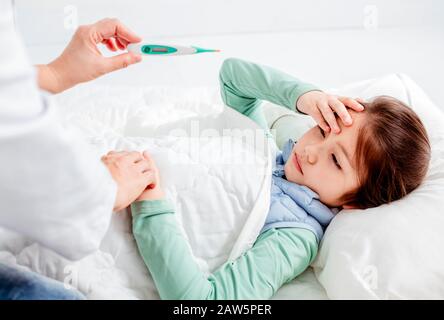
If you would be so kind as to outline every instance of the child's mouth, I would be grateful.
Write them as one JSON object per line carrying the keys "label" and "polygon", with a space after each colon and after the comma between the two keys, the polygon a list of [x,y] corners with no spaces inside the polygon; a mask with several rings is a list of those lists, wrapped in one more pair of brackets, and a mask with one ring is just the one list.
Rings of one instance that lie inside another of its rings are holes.
{"label": "child's mouth", "polygon": [[303,174],[303,173],[298,157],[297,153],[294,153],[293,160],[295,166],[300,173]]}

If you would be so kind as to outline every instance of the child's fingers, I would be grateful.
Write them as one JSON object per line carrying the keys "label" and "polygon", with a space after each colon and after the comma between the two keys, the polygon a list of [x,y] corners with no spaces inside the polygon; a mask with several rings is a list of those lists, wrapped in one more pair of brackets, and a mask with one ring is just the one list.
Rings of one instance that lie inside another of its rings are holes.
{"label": "child's fingers", "polygon": [[330,107],[335,111],[342,120],[342,122],[346,125],[351,125],[352,123],[352,119],[344,104],[339,100],[335,98],[334,99],[330,99],[329,102]]}
{"label": "child's fingers", "polygon": [[[356,100],[349,97],[338,97],[338,100],[342,102],[345,106],[359,112],[364,110],[364,106],[361,104]],[[362,100],[361,102],[363,102]]]}
{"label": "child's fingers", "polygon": [[152,179],[149,183],[147,187],[147,189],[154,189],[156,186],[156,180],[157,178],[155,172],[156,169],[155,164],[149,153],[145,150],[142,154],[144,158],[148,161],[150,166],[150,170],[148,171],[152,172]]}
{"label": "child's fingers", "polygon": [[317,123],[324,131],[329,132],[330,130],[330,128],[326,122],[320,111],[316,108],[313,114],[311,114],[312,117]]}
{"label": "child's fingers", "polygon": [[145,170],[147,171],[142,172],[142,174],[145,179],[145,184],[147,185],[146,189],[152,189],[156,186],[155,182],[156,178],[155,174],[153,170]]}
{"label": "child's fingers", "polygon": [[363,99],[359,97],[355,98],[355,100],[361,104],[364,103],[365,103],[367,102]]}
{"label": "child's fingers", "polygon": [[325,120],[328,124],[332,130],[332,132],[339,133],[340,129],[336,121],[335,115],[327,102],[321,102],[318,106]]}

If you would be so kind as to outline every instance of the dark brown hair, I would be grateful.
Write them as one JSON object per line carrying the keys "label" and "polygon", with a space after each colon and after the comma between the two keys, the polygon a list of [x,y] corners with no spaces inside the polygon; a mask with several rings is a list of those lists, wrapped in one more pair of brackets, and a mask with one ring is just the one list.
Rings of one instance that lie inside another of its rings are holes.
{"label": "dark brown hair", "polygon": [[357,170],[359,187],[341,197],[340,201],[345,205],[350,205],[362,209],[374,207],[400,199],[419,186],[427,172],[431,155],[430,143],[424,125],[414,111],[404,103],[392,97],[386,96],[378,96],[371,101],[363,104],[367,115],[365,124],[359,130],[354,160]]}

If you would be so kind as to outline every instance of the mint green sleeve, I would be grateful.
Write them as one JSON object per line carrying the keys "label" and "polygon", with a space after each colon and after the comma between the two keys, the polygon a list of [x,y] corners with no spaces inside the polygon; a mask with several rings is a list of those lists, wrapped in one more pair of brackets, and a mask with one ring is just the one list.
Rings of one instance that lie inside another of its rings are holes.
{"label": "mint green sleeve", "polygon": [[259,236],[253,247],[236,260],[224,264],[212,274],[208,275],[201,271],[194,259],[186,240],[178,225],[172,204],[166,200],[134,202],[131,207],[133,218],[133,232],[141,255],[150,272],[162,299],[208,299],[212,300],[227,299],[269,299],[285,283],[290,281],[307,268],[316,255],[317,251],[317,243],[315,235],[308,230],[296,228],[271,229]]}
{"label": "mint green sleeve", "polygon": [[262,111],[261,106],[262,99],[285,107],[293,111],[301,113],[296,107],[296,103],[300,96],[309,91],[320,90],[312,84],[302,82],[290,75],[267,66],[264,66],[234,58],[230,58],[225,60],[221,68],[219,75],[222,99],[226,105],[249,117],[256,122],[269,133],[267,123]]}

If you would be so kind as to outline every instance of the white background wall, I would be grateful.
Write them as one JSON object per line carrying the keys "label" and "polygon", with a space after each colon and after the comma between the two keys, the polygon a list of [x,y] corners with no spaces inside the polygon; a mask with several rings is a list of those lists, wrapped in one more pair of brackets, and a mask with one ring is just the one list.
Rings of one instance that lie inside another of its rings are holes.
{"label": "white background wall", "polygon": [[441,87],[441,77],[444,73],[444,1],[440,0],[314,0],[310,1],[282,0],[223,0],[165,0],[157,1],[115,0],[101,1],[81,0],[15,0],[17,24],[32,55],[33,62],[45,62],[54,57],[63,49],[73,32],[73,23],[90,23],[107,16],[117,17],[146,39],[218,48],[223,50],[221,54],[157,59],[146,59],[142,64],[102,78],[99,82],[113,82],[133,84],[195,86],[200,85],[217,85],[217,70],[225,57],[235,56],[274,66],[326,88],[395,72],[406,73],[419,83],[439,106],[444,108],[444,91]]}
{"label": "white background wall", "polygon": [[[377,8],[379,15],[379,27],[439,25],[444,27],[444,4],[442,0],[303,0],[157,0],[98,0],[15,0],[20,25],[29,43],[51,43],[66,39],[70,32],[62,27],[68,13],[75,9],[81,24],[91,22],[106,16],[118,17],[132,27],[140,31],[147,37],[227,34],[249,32],[272,32],[281,31],[362,28],[365,17],[373,7]],[[42,38],[42,30],[49,31]]]}

